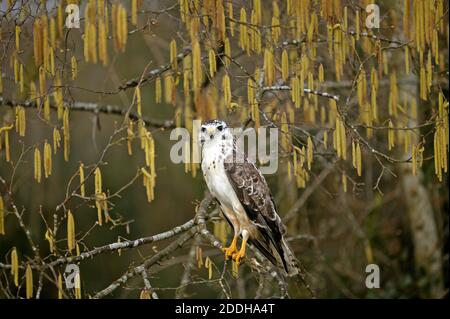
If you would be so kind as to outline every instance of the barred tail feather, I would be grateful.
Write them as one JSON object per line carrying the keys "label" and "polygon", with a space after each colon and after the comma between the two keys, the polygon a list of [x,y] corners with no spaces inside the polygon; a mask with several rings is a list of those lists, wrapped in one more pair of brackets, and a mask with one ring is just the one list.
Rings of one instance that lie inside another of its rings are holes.
{"label": "barred tail feather", "polygon": [[290,248],[287,244],[284,239],[282,239],[281,248],[281,257],[283,261],[283,267],[285,271],[288,276],[293,276],[297,275],[299,271],[297,265],[297,261],[293,253]]}

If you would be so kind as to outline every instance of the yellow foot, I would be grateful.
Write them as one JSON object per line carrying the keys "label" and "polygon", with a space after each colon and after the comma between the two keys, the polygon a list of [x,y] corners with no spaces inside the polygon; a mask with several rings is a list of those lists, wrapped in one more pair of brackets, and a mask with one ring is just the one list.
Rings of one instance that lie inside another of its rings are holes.
{"label": "yellow foot", "polygon": [[242,243],[241,248],[237,253],[232,256],[233,260],[239,265],[239,264],[245,255],[246,249],[246,240],[244,239]]}
{"label": "yellow foot", "polygon": [[237,252],[238,253],[233,254],[232,259],[238,264],[240,264],[241,261],[245,255],[245,251],[243,252],[242,253],[242,249]]}
{"label": "yellow foot", "polygon": [[225,248],[222,248],[222,249],[225,253],[225,258],[226,260],[233,256],[237,251],[237,237],[234,237],[229,247]]}

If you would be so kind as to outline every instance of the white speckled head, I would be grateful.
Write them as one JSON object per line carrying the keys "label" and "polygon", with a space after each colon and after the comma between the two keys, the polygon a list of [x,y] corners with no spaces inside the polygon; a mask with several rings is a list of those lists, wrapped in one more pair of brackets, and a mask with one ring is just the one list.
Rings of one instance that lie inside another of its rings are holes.
{"label": "white speckled head", "polygon": [[202,147],[206,144],[217,143],[223,141],[233,141],[233,136],[231,130],[225,122],[220,120],[212,120],[203,123],[200,128],[199,137],[199,141]]}

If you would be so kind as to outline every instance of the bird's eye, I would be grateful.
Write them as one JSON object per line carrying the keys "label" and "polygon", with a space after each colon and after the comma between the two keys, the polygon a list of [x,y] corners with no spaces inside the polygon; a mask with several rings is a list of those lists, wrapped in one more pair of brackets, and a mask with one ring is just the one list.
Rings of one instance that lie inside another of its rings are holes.
{"label": "bird's eye", "polygon": [[221,125],[220,125],[216,128],[220,131],[224,130],[223,129],[223,126]]}
{"label": "bird's eye", "polygon": [[201,132],[205,132],[206,130],[205,126],[204,128],[203,126],[201,129]]}

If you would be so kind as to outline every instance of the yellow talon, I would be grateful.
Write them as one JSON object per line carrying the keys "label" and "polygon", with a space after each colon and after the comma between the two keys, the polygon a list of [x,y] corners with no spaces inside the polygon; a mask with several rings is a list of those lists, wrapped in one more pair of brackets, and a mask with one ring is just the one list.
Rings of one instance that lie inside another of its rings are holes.
{"label": "yellow talon", "polygon": [[246,249],[246,244],[247,240],[245,238],[242,242],[240,250],[235,254],[234,253],[233,257],[232,257],[234,261],[238,264],[239,264],[245,255]]}
{"label": "yellow talon", "polygon": [[237,237],[234,237],[229,247],[226,248],[222,248],[222,249],[225,253],[225,258],[226,260],[231,257],[236,253],[237,249]]}

